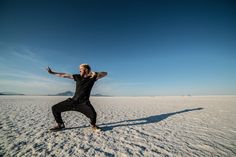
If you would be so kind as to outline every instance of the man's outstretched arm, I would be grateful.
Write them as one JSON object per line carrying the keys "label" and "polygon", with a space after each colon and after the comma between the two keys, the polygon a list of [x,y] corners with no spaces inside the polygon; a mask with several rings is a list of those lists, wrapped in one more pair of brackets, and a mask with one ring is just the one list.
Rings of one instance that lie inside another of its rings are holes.
{"label": "man's outstretched arm", "polygon": [[59,77],[66,78],[73,79],[73,76],[71,74],[63,73],[52,71],[50,67],[49,67],[45,70],[47,70],[49,74],[51,74],[55,75]]}
{"label": "man's outstretched arm", "polygon": [[106,72],[98,72],[97,77],[97,79],[100,79],[106,76],[107,76],[108,73]]}

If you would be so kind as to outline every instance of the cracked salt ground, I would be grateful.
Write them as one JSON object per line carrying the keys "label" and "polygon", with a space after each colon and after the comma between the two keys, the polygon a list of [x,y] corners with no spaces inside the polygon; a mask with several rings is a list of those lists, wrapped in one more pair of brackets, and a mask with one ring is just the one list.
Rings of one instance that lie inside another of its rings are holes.
{"label": "cracked salt ground", "polygon": [[94,133],[89,125],[89,119],[77,112],[66,112],[62,114],[67,129],[59,132],[48,132],[49,128],[55,123],[51,111],[51,106],[67,98],[68,97],[51,97],[47,96],[43,97],[25,96],[0,96],[0,116],[1,120],[0,125],[0,156],[65,156],[115,156],[119,157],[128,156],[193,156],[236,156],[236,96],[195,96],[187,97],[179,96],[140,97],[92,97],[91,101],[98,115],[97,124],[103,131],[98,133]]}

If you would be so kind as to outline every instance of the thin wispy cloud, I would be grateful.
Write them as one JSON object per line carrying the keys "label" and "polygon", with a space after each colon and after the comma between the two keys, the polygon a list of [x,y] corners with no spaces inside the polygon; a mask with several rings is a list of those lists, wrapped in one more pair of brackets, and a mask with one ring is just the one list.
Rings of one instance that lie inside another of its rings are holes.
{"label": "thin wispy cloud", "polygon": [[1,76],[8,77],[10,80],[10,78],[19,79],[26,79],[41,81],[52,82],[53,80],[48,77],[45,77],[31,73],[24,71],[17,71],[16,73],[16,70],[12,70],[11,72],[5,73],[7,72],[3,72],[2,71]]}
{"label": "thin wispy cloud", "polygon": [[[1,80],[0,82],[1,90],[0,92],[14,92],[26,94],[32,95],[37,94],[45,95],[50,94],[54,94],[59,92],[63,92],[69,90],[71,90],[73,87],[74,86],[70,83],[62,82],[58,81],[54,81],[46,82],[34,80],[21,81],[15,80]],[[58,86],[59,85],[61,86]]]}
{"label": "thin wispy cloud", "polygon": [[[63,91],[70,90],[74,87],[72,82],[68,82],[65,80],[59,80],[46,75],[44,76],[43,76],[25,71],[23,71],[15,69],[7,68],[8,72],[1,72],[1,68],[0,70],[1,74],[0,81],[0,92],[16,92],[26,94],[42,94],[44,95],[56,93]],[[46,69],[45,72],[46,74]]]}
{"label": "thin wispy cloud", "polygon": [[37,54],[37,52],[33,52],[33,50],[31,50],[31,48],[17,44],[9,43],[2,43],[4,42],[0,43],[0,51],[2,54],[0,57],[1,64],[9,67],[14,66],[15,66],[17,63],[19,68],[26,64],[26,63],[31,65],[32,66],[36,67],[40,67],[44,66],[48,64],[48,61]]}
{"label": "thin wispy cloud", "polygon": [[[33,62],[38,62],[38,61],[33,53],[25,53],[14,51],[16,52],[12,52],[12,54],[16,56],[18,59],[22,59]],[[26,50],[25,52],[27,52]]]}
{"label": "thin wispy cloud", "polygon": [[[39,56],[28,48],[18,45],[12,44],[8,44],[1,42],[0,45],[0,50],[3,55],[0,56],[0,74],[1,72],[0,79],[0,92],[20,92],[24,94],[51,94],[67,90],[69,90],[73,87],[73,83],[67,82],[63,79],[58,79],[50,77],[46,70],[47,60],[42,60],[42,56]],[[30,70],[34,67],[35,70]],[[26,65],[22,65],[25,63],[27,63]],[[31,67],[26,67],[27,65]]]}

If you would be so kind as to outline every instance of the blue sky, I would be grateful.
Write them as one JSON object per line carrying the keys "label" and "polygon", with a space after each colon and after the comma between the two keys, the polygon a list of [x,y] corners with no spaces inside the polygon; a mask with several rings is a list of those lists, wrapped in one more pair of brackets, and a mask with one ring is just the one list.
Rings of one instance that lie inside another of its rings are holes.
{"label": "blue sky", "polygon": [[27,94],[48,94],[57,93],[69,90],[74,91],[76,85],[72,80],[59,78],[48,74],[44,69],[49,66],[56,71],[70,73],[78,73],[78,66],[82,63],[89,63],[94,71],[106,71],[110,74],[105,78],[97,82],[92,92],[108,95],[130,96],[149,95],[217,95],[236,94],[236,1],[223,0],[209,1],[205,0],[181,1],[170,0],[142,1],[78,1],[24,1],[0,1],[0,92],[15,92]]}

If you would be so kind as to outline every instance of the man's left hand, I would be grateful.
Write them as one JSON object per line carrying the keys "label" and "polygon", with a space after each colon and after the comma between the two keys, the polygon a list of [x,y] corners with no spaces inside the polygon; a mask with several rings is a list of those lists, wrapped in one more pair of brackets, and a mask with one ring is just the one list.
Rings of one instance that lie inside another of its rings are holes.
{"label": "man's left hand", "polygon": [[97,76],[97,73],[95,72],[91,72],[90,74],[90,78],[93,78]]}

